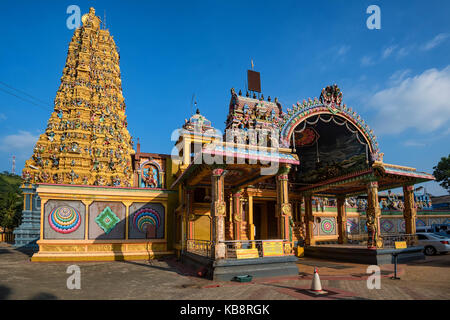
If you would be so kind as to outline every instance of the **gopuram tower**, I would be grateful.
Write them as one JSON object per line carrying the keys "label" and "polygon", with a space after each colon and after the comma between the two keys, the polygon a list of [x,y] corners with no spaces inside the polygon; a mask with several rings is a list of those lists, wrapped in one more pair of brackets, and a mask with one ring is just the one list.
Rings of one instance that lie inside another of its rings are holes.
{"label": "gopuram tower", "polygon": [[95,15],[95,9],[91,7],[89,13],[82,16],[82,26],[76,29],[69,45],[66,62],[54,103],[54,108],[44,133],[40,135],[32,156],[25,164],[23,177],[28,184],[44,183],[113,186],[131,186],[132,180],[131,156],[134,152],[133,143],[127,128],[124,98],[122,92],[119,63],[119,56],[116,45],[108,30],[101,28],[101,19]]}

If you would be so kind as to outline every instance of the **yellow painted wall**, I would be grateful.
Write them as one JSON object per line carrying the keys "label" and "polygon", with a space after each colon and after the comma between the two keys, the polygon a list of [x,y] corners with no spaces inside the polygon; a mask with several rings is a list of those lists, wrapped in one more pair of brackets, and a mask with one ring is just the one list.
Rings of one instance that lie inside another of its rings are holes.
{"label": "yellow painted wall", "polygon": [[209,216],[207,215],[199,215],[195,217],[197,217],[194,221],[194,239],[199,240],[211,240],[211,231],[210,233],[211,227],[211,221]]}

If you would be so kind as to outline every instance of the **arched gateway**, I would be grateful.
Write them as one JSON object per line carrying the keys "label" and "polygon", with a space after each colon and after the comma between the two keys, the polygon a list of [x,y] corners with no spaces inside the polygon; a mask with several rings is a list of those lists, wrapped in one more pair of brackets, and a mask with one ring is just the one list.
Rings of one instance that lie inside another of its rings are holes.
{"label": "arched gateway", "polygon": [[[301,242],[311,249],[320,241],[334,241],[342,245],[348,242],[348,238],[355,229],[366,230],[365,242],[370,249],[381,249],[383,245],[380,229],[380,219],[381,213],[378,198],[378,191],[403,186],[405,197],[404,206],[405,232],[414,235],[416,211],[413,200],[413,184],[434,179],[431,175],[417,171],[413,168],[393,165],[384,163],[374,133],[359,115],[342,103],[342,93],[335,84],[323,89],[319,98],[305,100],[284,112],[280,103],[275,99],[238,94],[232,89],[225,133],[222,137],[216,129],[194,127],[187,121],[177,143],[182,161],[177,179],[171,187],[178,187],[182,203],[177,210],[178,237],[184,255],[207,255],[216,260],[244,257],[263,259],[271,255],[290,256]],[[365,207],[365,217],[355,222],[350,217],[357,205]]]}

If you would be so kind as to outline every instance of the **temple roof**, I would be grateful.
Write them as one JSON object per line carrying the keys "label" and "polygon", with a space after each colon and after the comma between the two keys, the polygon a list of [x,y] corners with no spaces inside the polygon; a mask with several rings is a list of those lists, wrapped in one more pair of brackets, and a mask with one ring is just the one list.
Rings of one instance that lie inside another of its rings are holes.
{"label": "temple roof", "polygon": [[[223,142],[215,142],[208,145],[200,152],[196,154],[194,159],[188,167],[170,187],[173,188],[184,180],[190,185],[209,184],[212,167],[219,165],[224,165],[228,173],[225,179],[225,184],[230,187],[242,187],[262,181],[277,174],[279,166],[274,164],[279,164],[298,165],[299,163],[297,155],[291,154],[289,149],[284,149],[260,147],[249,145],[236,144]],[[211,165],[207,164],[208,160],[214,161]]]}
{"label": "temple roof", "polygon": [[414,168],[406,167],[379,162],[377,161],[369,169],[359,171],[322,181],[311,185],[299,187],[296,191],[316,194],[339,195],[355,195],[367,193],[366,185],[368,181],[378,181],[379,191],[401,187],[405,185],[411,185],[436,179],[431,175],[424,172],[419,172]]}
{"label": "temple roof", "polygon": [[191,116],[189,120],[186,119],[182,129],[184,129],[189,131],[202,132],[209,130],[215,130],[212,126],[210,121],[205,117],[201,115],[199,109],[197,109],[195,115]]}

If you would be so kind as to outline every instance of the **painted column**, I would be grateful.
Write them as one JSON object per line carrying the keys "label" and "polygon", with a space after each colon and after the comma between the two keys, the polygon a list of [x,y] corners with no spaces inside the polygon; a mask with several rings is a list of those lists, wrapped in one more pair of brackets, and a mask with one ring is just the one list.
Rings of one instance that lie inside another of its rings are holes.
{"label": "painted column", "polygon": [[345,196],[338,196],[337,199],[337,214],[338,238],[338,243],[341,244],[346,244],[347,242],[347,216],[345,204]]}
{"label": "painted column", "polygon": [[232,198],[233,196],[233,225],[233,234],[234,240],[241,240],[241,234],[242,212],[242,204],[241,200],[242,190],[237,191],[239,192],[233,193]]}
{"label": "painted column", "polygon": [[226,248],[225,243],[220,241],[225,241],[225,222],[226,208],[224,198],[224,169],[220,168],[214,168],[212,171],[212,192],[211,215],[211,219],[212,227],[211,225],[212,235],[212,258],[216,260],[225,258]]}
{"label": "painted column", "polygon": [[305,215],[304,219],[306,227],[306,232],[305,245],[311,245],[309,246],[315,245],[315,241],[313,232],[314,228],[314,218],[312,210],[312,195],[307,195],[304,197],[305,209]]}
{"label": "painted column", "polygon": [[183,145],[183,166],[186,167],[190,164],[191,158],[191,141],[184,136]]}
{"label": "painted column", "polygon": [[[251,240],[255,240],[255,233],[253,219],[253,196],[249,194],[248,199],[249,216],[248,219],[248,227],[250,230],[249,235],[249,239]],[[256,247],[255,246],[255,244],[253,241],[252,243],[252,248]]]}
{"label": "painted column", "polygon": [[187,220],[187,240],[194,240],[194,220],[195,216],[193,212],[193,206],[194,190],[192,189],[187,189],[186,194],[186,206],[187,204],[186,210],[187,216],[186,214]]}
{"label": "painted column", "polygon": [[292,217],[292,207],[289,202],[288,195],[288,174],[290,170],[290,166],[286,165],[282,165],[280,169],[276,178],[277,196],[277,206],[278,230],[278,238],[292,241],[292,229],[290,224]]}
{"label": "painted column", "polygon": [[85,240],[89,240],[88,232],[89,228],[89,223],[90,207],[91,203],[92,205],[93,200],[81,200],[81,201],[85,206]]}
{"label": "painted column", "polygon": [[126,207],[125,224],[126,225],[125,232],[125,239],[128,240],[129,238],[129,216],[130,214],[129,209],[132,203],[132,201],[124,201],[123,203]]}
{"label": "painted column", "polygon": [[187,214],[188,209],[187,202],[186,187],[185,185],[182,189],[182,199],[183,207],[181,219],[181,250],[183,251],[187,251],[187,224],[187,220],[188,212]]}
{"label": "painted column", "polygon": [[234,240],[233,225],[233,199],[232,194],[229,194],[228,199],[228,216],[226,222],[226,227],[227,225],[226,232],[226,239],[233,240]]}
{"label": "painted column", "polygon": [[367,201],[366,218],[367,219],[366,223],[368,231],[368,241],[367,246],[371,249],[382,248],[382,243],[380,237],[380,222],[381,210],[379,206],[378,195],[378,181],[370,181],[367,186],[368,190],[367,193],[368,197]]}
{"label": "painted column", "polygon": [[405,223],[405,234],[416,234],[416,216],[417,212],[414,199],[414,185],[403,185],[404,203],[404,208],[403,212]]}

